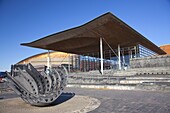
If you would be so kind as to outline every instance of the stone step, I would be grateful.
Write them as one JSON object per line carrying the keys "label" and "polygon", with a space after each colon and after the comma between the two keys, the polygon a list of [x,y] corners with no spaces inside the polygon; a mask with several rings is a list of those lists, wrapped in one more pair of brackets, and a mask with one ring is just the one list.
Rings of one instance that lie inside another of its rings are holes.
{"label": "stone step", "polygon": [[[138,75],[142,75],[149,74],[147,75],[158,74],[170,74],[170,67],[158,67],[156,68],[133,68],[135,69],[130,68],[126,70],[119,70],[121,71],[117,70],[104,70],[104,75],[115,76],[129,76]],[[97,70],[92,70],[94,71],[84,72],[70,73],[70,75],[74,75],[87,76],[87,75],[90,76],[88,75],[100,76],[100,75],[102,76],[100,72]]]}
{"label": "stone step", "polygon": [[162,83],[160,82],[164,83],[165,83],[165,82],[170,84],[170,79],[156,79],[158,80],[152,79],[141,79],[143,80],[139,79],[137,80],[122,80],[121,79],[120,84],[135,84],[148,83]]}
{"label": "stone step", "polygon": [[169,77],[163,76],[158,76],[160,77],[156,76],[144,76],[146,77],[142,76],[137,76],[139,77],[134,76],[132,77],[126,77],[126,80],[170,80],[170,75]]}
{"label": "stone step", "polygon": [[148,77],[150,78],[144,77],[138,77],[132,78],[134,77],[129,77],[125,78],[125,77],[120,78],[116,77],[118,78],[112,77],[91,77],[93,78],[89,77],[71,77],[73,78],[68,77],[68,85],[69,83],[80,84],[138,84],[150,82],[150,83],[157,82],[165,82],[170,83],[170,78],[166,78],[160,77],[162,78]]}
{"label": "stone step", "polygon": [[170,86],[170,82],[168,81],[163,81],[165,82],[161,81],[157,81],[155,82],[143,82],[142,85],[153,85],[166,86]]}

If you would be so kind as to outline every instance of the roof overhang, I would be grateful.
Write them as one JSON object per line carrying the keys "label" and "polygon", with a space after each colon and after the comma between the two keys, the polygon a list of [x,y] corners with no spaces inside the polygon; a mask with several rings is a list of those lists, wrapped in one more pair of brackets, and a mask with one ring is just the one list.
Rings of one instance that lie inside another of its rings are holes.
{"label": "roof overhang", "polygon": [[[133,29],[125,23],[109,12],[99,17],[98,17],[91,21],[83,25],[57,33],[50,35],[35,41],[29,43],[25,43],[21,44],[21,45],[50,50],[52,50],[64,52],[85,55],[83,54],[99,52],[99,41],[100,37],[104,38],[113,49],[117,49],[118,43],[121,47],[125,47],[134,46],[140,44],[153,51],[156,53],[161,55],[166,53],[154,44],[139,33]],[[103,50],[105,50],[109,49],[105,42],[103,45]]]}

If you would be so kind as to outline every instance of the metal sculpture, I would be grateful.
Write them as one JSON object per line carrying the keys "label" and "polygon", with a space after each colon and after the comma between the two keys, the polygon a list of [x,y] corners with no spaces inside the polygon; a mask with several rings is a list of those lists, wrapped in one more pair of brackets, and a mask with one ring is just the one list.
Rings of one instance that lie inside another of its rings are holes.
{"label": "metal sculpture", "polygon": [[56,100],[59,97],[66,85],[66,80],[67,70],[63,67],[53,68],[46,71],[38,72],[31,64],[23,65],[21,64],[11,65],[11,73],[7,72],[8,82],[9,86],[26,102],[36,106],[45,106],[50,104]]}

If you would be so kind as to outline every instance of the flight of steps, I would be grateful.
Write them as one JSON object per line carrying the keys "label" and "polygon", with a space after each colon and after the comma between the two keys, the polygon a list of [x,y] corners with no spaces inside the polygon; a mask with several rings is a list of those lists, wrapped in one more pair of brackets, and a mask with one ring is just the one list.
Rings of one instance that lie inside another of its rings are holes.
{"label": "flight of steps", "polygon": [[126,88],[135,87],[132,89],[135,89],[140,90],[138,89],[147,90],[159,90],[170,91],[170,69],[169,67],[163,68],[164,67],[160,67],[158,68],[139,68],[131,69],[120,71],[115,71],[115,72],[107,70],[107,74],[101,75],[100,73],[99,75],[97,71],[90,72],[86,72],[70,74],[68,77],[68,84],[75,85],[107,85],[119,87],[117,88],[118,90],[120,85],[120,90],[122,86],[126,86]]}
{"label": "flight of steps", "polygon": [[68,77],[68,84],[71,85],[80,85],[78,86],[85,85],[105,86],[108,86],[113,88],[113,89],[117,88],[118,89],[122,89],[122,87],[126,87],[123,89],[150,90],[157,90],[170,91],[170,55],[165,55],[161,56],[156,56],[141,58],[135,59],[131,59],[130,62],[131,66],[129,69],[125,70],[104,70],[104,74],[102,76],[98,70],[87,72],[71,73]]}

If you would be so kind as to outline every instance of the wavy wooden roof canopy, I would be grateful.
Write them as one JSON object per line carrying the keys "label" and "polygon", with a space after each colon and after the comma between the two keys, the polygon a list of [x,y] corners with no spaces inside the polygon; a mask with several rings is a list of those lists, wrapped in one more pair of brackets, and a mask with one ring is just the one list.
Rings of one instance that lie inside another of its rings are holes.
{"label": "wavy wooden roof canopy", "polygon": [[[52,50],[64,52],[77,54],[84,55],[88,53],[95,53],[99,52],[99,41],[100,37],[104,38],[105,41],[110,45],[112,49],[117,49],[119,43],[120,47],[129,47],[134,46],[138,44],[140,44],[153,51],[161,55],[166,53],[154,44],[139,33],[122,21],[112,14],[112,13],[108,12],[108,13],[98,17],[91,21],[83,25],[70,29],[57,33],[50,35],[35,41],[29,43],[25,43],[21,44],[21,45],[50,50]],[[109,49],[108,45],[104,42],[103,43],[103,50],[107,50]]]}

